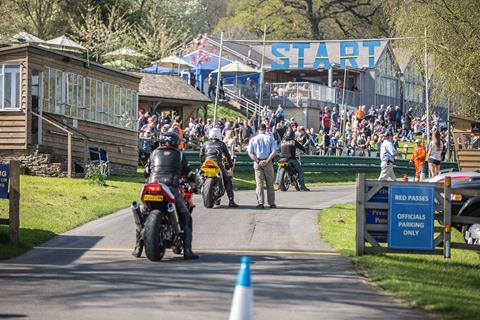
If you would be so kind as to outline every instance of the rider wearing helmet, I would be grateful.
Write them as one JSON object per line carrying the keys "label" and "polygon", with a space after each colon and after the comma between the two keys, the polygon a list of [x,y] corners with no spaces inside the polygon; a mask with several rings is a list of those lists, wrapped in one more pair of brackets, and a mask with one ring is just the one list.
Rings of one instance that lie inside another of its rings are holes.
{"label": "rider wearing helmet", "polygon": [[[199,259],[198,255],[194,254],[192,250],[192,219],[184,199],[178,189],[180,181],[185,175],[191,182],[195,181],[195,174],[190,168],[182,152],[178,150],[179,145],[181,141],[180,137],[175,132],[164,132],[160,138],[159,143],[159,147],[153,151],[145,167],[145,178],[147,178],[149,183],[155,182],[164,184],[169,186],[175,197],[175,203],[180,222],[180,225],[183,231],[184,259]],[[137,241],[133,255],[140,258],[143,247],[143,242],[141,238],[137,237]]]}
{"label": "rider wearing helmet", "polygon": [[300,190],[306,191],[310,191],[305,185],[304,179],[304,175],[303,170],[299,162],[296,157],[296,149],[300,149],[301,151],[305,152],[306,150],[299,142],[295,140],[295,133],[292,129],[288,129],[288,130],[285,134],[284,139],[280,145],[280,159],[286,159],[289,165],[294,167],[298,174],[298,178],[300,186]]}
{"label": "rider wearing helmet", "polygon": [[222,134],[220,128],[213,128],[209,130],[209,138],[204,144],[200,152],[200,159],[203,163],[206,160],[212,160],[216,161],[222,171],[222,175],[224,183],[229,200],[229,207],[239,207],[234,201],[233,185],[231,178],[227,173],[225,168],[223,164],[223,158],[225,158],[229,166],[233,168],[233,161],[226,145],[222,140]]}

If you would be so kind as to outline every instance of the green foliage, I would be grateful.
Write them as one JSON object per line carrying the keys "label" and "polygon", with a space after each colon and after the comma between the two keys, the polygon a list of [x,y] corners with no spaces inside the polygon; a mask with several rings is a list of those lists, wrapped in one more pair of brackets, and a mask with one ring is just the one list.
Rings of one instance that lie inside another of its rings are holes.
{"label": "green foliage", "polygon": [[422,65],[424,54],[424,30],[427,29],[428,36],[427,41],[430,57],[432,78],[434,82],[432,96],[434,101],[446,101],[447,96],[459,107],[462,114],[473,117],[480,118],[480,78],[477,71],[480,60],[480,27],[478,23],[480,19],[480,12],[478,8],[478,1],[474,0],[459,1],[455,0],[434,0],[430,1],[416,0],[407,0],[400,2],[392,0],[386,2],[386,11],[391,17],[390,22],[396,34],[400,36],[419,36],[417,41],[401,41],[398,45],[412,48],[418,64]]}
{"label": "green foliage", "polygon": [[102,186],[106,186],[108,163],[100,163],[98,164],[92,164],[86,165],[86,170],[85,179],[89,181],[90,181],[90,183]]}
{"label": "green foliage", "polygon": [[[350,257],[362,273],[366,272],[373,281],[389,293],[405,300],[410,304],[440,315],[446,319],[477,319],[480,311],[480,306],[477,302],[480,291],[480,275],[478,271],[480,264],[479,256],[475,252],[452,249],[452,258],[448,260],[440,256],[422,255],[400,255],[396,254],[380,255],[371,254],[358,257],[353,256],[355,243],[355,205],[338,205],[319,212],[318,223],[321,235],[333,248]],[[462,242],[461,234],[455,230],[451,233],[455,242]]]}

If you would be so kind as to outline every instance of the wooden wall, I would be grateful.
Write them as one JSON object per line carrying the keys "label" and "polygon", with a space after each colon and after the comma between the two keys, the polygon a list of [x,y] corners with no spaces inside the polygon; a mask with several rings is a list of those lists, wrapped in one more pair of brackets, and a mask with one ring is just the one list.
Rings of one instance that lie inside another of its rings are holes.
{"label": "wooden wall", "polygon": [[[74,134],[72,142],[73,160],[83,164],[85,155],[89,157],[87,147],[99,147],[104,149],[108,152],[109,160],[112,164],[130,167],[135,171],[138,161],[138,135],[136,131],[128,130],[81,120],[78,120],[78,127],[74,129],[88,137],[87,146],[85,143],[85,137],[80,134]],[[59,129],[45,122],[43,132],[43,141],[42,145],[47,147],[53,154],[61,156],[66,160],[67,152],[67,135]],[[53,118],[62,123],[65,119],[68,126],[73,127],[73,119],[58,115],[47,113],[48,116]]]}
{"label": "wooden wall", "polygon": [[19,48],[6,54],[0,54],[0,64],[21,64],[21,110],[17,111],[0,111],[0,150],[26,150],[27,146],[27,137],[28,137],[26,129],[27,125],[27,108],[28,86],[27,81],[28,67],[25,48]]}

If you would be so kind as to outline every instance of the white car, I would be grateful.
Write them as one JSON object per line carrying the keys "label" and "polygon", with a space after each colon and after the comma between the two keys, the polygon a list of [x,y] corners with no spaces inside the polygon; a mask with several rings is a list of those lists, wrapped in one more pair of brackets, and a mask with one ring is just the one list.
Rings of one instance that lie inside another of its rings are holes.
{"label": "white car", "polygon": [[431,178],[428,178],[421,181],[425,182],[443,182],[446,176],[447,177],[451,177],[452,180],[480,180],[480,169],[479,171],[475,171],[455,172],[451,172],[443,173]]}

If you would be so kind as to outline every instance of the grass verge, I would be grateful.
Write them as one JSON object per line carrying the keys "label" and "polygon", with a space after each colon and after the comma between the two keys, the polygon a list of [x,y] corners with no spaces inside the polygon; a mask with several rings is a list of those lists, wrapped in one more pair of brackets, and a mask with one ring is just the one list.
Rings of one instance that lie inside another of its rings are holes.
{"label": "grass verge", "polygon": [[[143,179],[141,175],[128,177],[113,177],[107,181],[107,186],[103,187],[95,185],[84,179],[73,179],[27,176],[21,176],[20,232],[20,246],[16,247],[8,243],[8,226],[0,226],[0,259],[4,259],[18,255],[35,246],[40,244],[56,235],[76,227],[82,224],[127,207],[134,199],[138,198]],[[8,218],[8,201],[0,201],[0,217]]]}
{"label": "grass verge", "polygon": [[[477,319],[480,312],[480,256],[474,252],[452,249],[452,258],[448,260],[438,256],[422,255],[398,255],[400,254],[354,256],[355,236],[355,205],[338,205],[322,211],[319,215],[318,222],[321,235],[332,247],[349,257],[361,272],[365,273],[378,285],[389,293],[406,301],[413,306],[419,307],[447,319]],[[461,234],[455,230],[452,234],[454,241],[461,241]]]}

